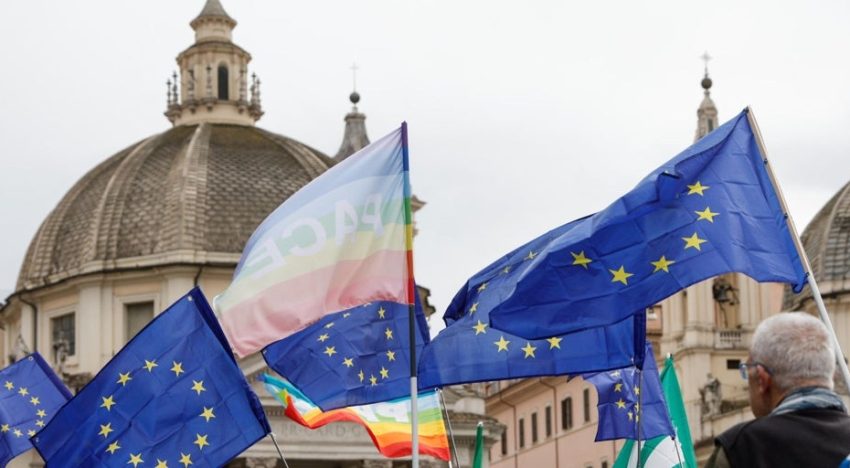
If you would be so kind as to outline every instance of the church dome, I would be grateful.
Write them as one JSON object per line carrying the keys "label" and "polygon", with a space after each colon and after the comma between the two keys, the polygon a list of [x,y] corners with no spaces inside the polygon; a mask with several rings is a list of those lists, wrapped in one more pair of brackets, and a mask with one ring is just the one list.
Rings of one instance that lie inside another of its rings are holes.
{"label": "church dome", "polygon": [[181,125],[133,144],[104,161],[81,178],[62,199],[39,228],[29,247],[18,279],[17,290],[39,288],[79,275],[169,265],[210,265],[235,266],[243,247],[251,234],[263,219],[292,194],[333,165],[333,160],[318,151],[291,139],[252,126],[209,123]]}
{"label": "church dome", "polygon": [[[837,192],[820,210],[806,228],[801,237],[802,242],[810,262],[812,271],[816,280],[820,283],[830,283],[841,286],[850,276],[850,182]],[[808,286],[800,295],[794,295],[787,290],[784,308],[788,310],[800,310],[804,302],[812,299]],[[819,289],[829,288],[831,294],[850,292],[850,283],[845,287],[840,287],[841,291],[835,290],[828,284],[821,284]]]}

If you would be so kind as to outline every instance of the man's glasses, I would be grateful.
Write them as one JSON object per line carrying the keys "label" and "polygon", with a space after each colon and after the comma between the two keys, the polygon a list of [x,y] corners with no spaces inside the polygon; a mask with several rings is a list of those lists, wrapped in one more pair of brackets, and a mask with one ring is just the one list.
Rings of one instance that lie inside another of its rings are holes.
{"label": "man's glasses", "polygon": [[762,363],[755,361],[749,363],[745,362],[739,364],[739,368],[740,374],[743,380],[748,380],[749,370],[754,369],[760,365],[768,374],[773,374],[768,367]]}

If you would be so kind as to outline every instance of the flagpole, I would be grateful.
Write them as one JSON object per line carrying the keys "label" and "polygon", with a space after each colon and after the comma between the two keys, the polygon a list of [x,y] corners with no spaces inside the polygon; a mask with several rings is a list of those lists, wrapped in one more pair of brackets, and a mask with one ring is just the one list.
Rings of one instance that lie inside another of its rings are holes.
{"label": "flagpole", "polygon": [[[641,439],[642,435],[641,430],[643,422],[640,416],[642,405],[641,406],[642,397],[642,393],[637,393],[637,402],[638,406],[635,412],[635,416],[637,427],[637,449],[636,468],[642,468],[641,451],[642,450]],[[642,369],[636,369],[638,376],[638,389],[642,388]]]}
{"label": "flagpole", "polygon": [[403,161],[403,183],[405,234],[405,240],[407,257],[407,267],[409,315],[410,378],[411,416],[411,468],[419,468],[418,410],[417,393],[418,393],[416,347],[416,333],[415,294],[417,294],[413,273],[413,233],[411,199],[412,195],[409,177],[409,156],[407,123],[402,121],[401,130]]}
{"label": "flagpole", "polygon": [[451,456],[453,460],[456,468],[460,466],[458,456],[457,458],[456,446],[453,431],[451,424],[447,406],[446,406],[444,397],[443,396],[442,389],[438,388],[437,390],[444,413],[450,440],[451,448]]}
{"label": "flagpole", "polygon": [[836,360],[841,371],[846,387],[850,390],[850,370],[845,359],[816,281],[807,255],[804,249],[793,219],[790,214],[786,201],[771,166],[768,162],[766,148],[752,109],[747,107],[747,117],[762,155],[766,171],[778,198],[796,249],[807,273],[807,279],[821,319],[830,333],[833,341]]}
{"label": "flagpole", "polygon": [[286,460],[283,455],[281,450],[276,440],[275,436],[273,432],[269,432],[269,434],[278,453],[281,460],[283,461],[285,468],[289,468],[289,466]]}

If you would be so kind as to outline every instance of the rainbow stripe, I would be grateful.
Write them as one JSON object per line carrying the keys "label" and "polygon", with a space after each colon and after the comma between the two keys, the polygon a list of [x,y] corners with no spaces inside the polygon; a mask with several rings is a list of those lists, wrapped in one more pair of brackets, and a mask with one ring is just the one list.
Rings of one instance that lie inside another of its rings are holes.
{"label": "rainbow stripe", "polygon": [[[333,422],[346,421],[358,423],[366,429],[380,453],[391,458],[402,457],[411,455],[411,442],[412,436],[410,419],[411,403],[409,397],[375,404],[349,407],[323,412],[295,387],[291,383],[263,374],[262,379],[268,392],[284,405],[287,416],[300,425],[314,429]],[[435,391],[419,394],[417,403],[419,427],[419,453],[448,461],[450,457],[447,435],[438,398]]]}
{"label": "rainbow stripe", "polygon": [[412,232],[406,144],[406,126],[398,129],[363,149],[327,171],[290,197],[261,223],[248,241],[229,287],[213,301],[228,340],[239,357],[249,355],[310,325],[325,315],[375,301],[389,301],[410,304],[413,296],[412,255]]}

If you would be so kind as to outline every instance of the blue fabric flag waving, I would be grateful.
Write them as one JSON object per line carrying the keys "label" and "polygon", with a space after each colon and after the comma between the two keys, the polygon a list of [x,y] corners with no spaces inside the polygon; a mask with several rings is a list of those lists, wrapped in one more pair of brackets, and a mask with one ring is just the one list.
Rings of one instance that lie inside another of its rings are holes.
{"label": "blue fabric flag waving", "polygon": [[619,439],[647,440],[662,435],[674,435],[674,430],[670,421],[651,344],[647,341],[645,358],[642,373],[635,365],[613,371],[583,375],[584,379],[592,383],[596,387],[598,396],[598,412],[599,416],[596,441]]}
{"label": "blue fabric flag waving", "polygon": [[258,400],[239,369],[215,317],[200,290],[196,288],[169,307],[142,330],[70,401],[64,406],[47,426],[31,440],[49,466],[189,466],[221,466],[271,431]]}
{"label": "blue fabric flag waving", "polygon": [[[356,406],[391,400],[410,395],[409,305],[386,301],[370,303],[327,316],[306,329],[266,347],[262,353],[270,367],[290,381],[324,411],[349,406]],[[417,356],[422,352],[422,346],[429,341],[428,330],[417,293],[416,302],[416,336]]]}
{"label": "blue fabric flag waving", "polygon": [[[517,279],[533,267],[536,254],[548,241],[548,236],[543,236],[510,253],[477,275],[456,295],[444,317],[448,325],[423,350],[418,368],[419,387],[424,389],[468,382],[487,381],[536,376],[574,374],[621,368],[643,360],[645,335],[645,316],[643,312],[629,315],[614,324],[587,328],[567,334],[552,334],[540,339],[529,340],[490,326],[490,312],[515,289]],[[477,285],[473,290],[467,286],[473,283]],[[482,282],[476,278],[488,278]]]}
{"label": "blue fabric flag waving", "polygon": [[33,447],[29,439],[51,420],[59,408],[71,398],[71,394],[51,368],[38,353],[34,353],[0,371],[0,425],[0,466],[4,466],[14,457]]}
{"label": "blue fabric flag waving", "polygon": [[[797,291],[804,285],[805,274],[786,222],[786,218],[768,174],[745,110],[741,113],[650,174],[631,191],[601,212],[558,228],[545,235],[546,242],[525,249],[531,266],[512,278],[512,287],[504,288],[502,300],[490,313],[491,326],[528,338],[541,338],[617,322],[634,311],[643,309],[694,283],[727,272],[741,272],[756,280],[791,283]],[[474,291],[496,278],[501,272],[488,268],[467,283],[467,300],[456,303],[446,314],[453,317],[461,317],[474,302]]]}

